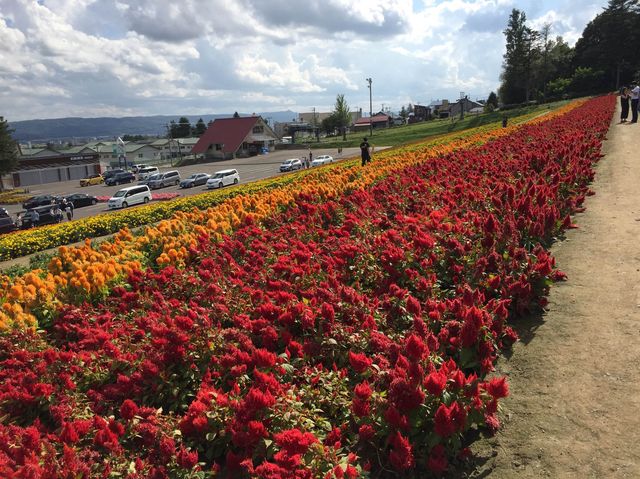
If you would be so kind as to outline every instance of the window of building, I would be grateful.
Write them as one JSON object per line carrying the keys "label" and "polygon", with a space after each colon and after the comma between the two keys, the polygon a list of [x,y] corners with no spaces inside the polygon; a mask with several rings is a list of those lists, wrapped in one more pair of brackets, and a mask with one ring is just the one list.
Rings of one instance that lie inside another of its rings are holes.
{"label": "window of building", "polygon": [[253,127],[253,133],[257,134],[265,132],[264,131],[264,127],[261,125],[257,125]]}

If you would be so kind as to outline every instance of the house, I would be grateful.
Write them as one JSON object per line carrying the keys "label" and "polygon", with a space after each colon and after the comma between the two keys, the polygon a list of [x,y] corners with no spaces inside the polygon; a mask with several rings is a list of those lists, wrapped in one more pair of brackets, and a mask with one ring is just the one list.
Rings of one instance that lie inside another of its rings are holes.
{"label": "house", "polygon": [[419,105],[415,104],[417,105],[413,105],[413,112],[409,114],[408,123],[415,123],[432,119],[432,110],[430,106]]}
{"label": "house", "polygon": [[10,177],[10,181],[3,181],[6,187],[10,182],[15,187],[36,185],[48,183],[72,180],[78,180],[91,174],[100,173],[100,165],[99,156],[93,148],[78,147],[59,151],[48,148],[19,148],[19,161],[16,170],[6,177]]}
{"label": "house", "polygon": [[162,159],[173,158],[190,155],[192,149],[198,142],[199,138],[196,137],[192,138],[178,138],[176,139],[160,138],[150,143],[150,145],[160,149]]}
{"label": "house", "polygon": [[160,149],[150,144],[141,144],[129,142],[124,145],[124,152],[126,159],[126,165],[121,165],[120,159],[116,162],[112,161],[110,165],[115,166],[131,166],[135,164],[146,163],[158,163],[162,158]]}
{"label": "house", "polygon": [[371,127],[373,129],[379,129],[388,128],[392,124],[390,115],[381,112],[376,114],[371,117],[362,117],[355,121],[352,127],[353,131],[360,131],[367,130]]}
{"label": "house", "polygon": [[448,100],[435,100],[430,103],[428,107],[431,109],[432,113],[435,118],[448,118],[451,114],[451,110],[450,112],[451,105]]}
{"label": "house", "polygon": [[242,117],[217,119],[211,123],[192,149],[192,153],[214,159],[229,159],[237,157],[245,157],[257,155],[265,149],[273,149],[278,138],[275,133],[260,116]]}
{"label": "house", "polygon": [[450,109],[450,116],[456,116],[460,115],[461,108],[464,113],[471,112],[474,108],[479,108],[483,109],[483,105],[478,102],[470,100],[466,97],[465,97],[455,103],[451,104]]}

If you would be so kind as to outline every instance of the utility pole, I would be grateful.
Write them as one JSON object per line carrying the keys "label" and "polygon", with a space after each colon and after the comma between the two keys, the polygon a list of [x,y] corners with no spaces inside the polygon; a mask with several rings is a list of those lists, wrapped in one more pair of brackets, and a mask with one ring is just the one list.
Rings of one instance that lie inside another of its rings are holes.
{"label": "utility pole", "polygon": [[370,136],[372,136],[372,79],[367,77],[366,81],[368,82],[368,86],[370,95],[370,111],[369,122]]}

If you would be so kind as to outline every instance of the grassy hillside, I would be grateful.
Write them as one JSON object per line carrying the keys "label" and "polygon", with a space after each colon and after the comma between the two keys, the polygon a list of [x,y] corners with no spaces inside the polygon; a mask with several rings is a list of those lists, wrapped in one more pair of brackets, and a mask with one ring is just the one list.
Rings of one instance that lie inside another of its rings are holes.
{"label": "grassy hillside", "polygon": [[[363,136],[369,137],[369,143],[373,145],[396,146],[422,140],[426,138],[456,131],[460,131],[490,123],[500,122],[505,114],[509,119],[537,111],[543,113],[568,103],[565,101],[548,104],[532,106],[504,111],[499,111],[477,115],[467,115],[462,121],[458,117],[451,119],[439,119],[408,125],[398,126],[387,129],[374,130],[371,137],[368,130],[347,134],[346,142],[340,137],[329,137],[322,139],[318,142],[314,141],[309,145],[313,148],[354,147],[359,145]],[[302,140],[295,143],[305,143]]]}

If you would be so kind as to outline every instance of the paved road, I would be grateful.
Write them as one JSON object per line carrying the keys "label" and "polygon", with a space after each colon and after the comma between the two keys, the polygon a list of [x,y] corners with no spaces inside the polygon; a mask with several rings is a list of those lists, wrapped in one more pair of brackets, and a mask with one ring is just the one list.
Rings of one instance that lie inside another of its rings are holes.
{"label": "paved road", "polygon": [[[269,177],[296,173],[279,173],[279,166],[283,160],[290,158],[299,158],[307,154],[308,150],[285,150],[248,158],[240,158],[175,168],[169,166],[161,167],[160,171],[178,170],[183,179],[194,173],[203,172],[210,174],[222,169],[235,168],[239,171],[240,183],[246,183]],[[29,190],[32,195],[45,194],[61,195],[75,193],[85,193],[90,195],[111,197],[117,191],[126,186],[135,185],[135,182],[128,185],[113,186],[97,185],[86,187],[80,187],[78,180],[30,186]],[[340,156],[335,149],[317,149],[312,150],[314,157],[326,154],[330,155],[337,161],[359,155],[359,148],[344,148]],[[77,219],[102,213],[109,212],[105,203],[99,203],[94,206],[89,206],[75,209],[74,218]],[[178,192],[182,196],[189,196],[207,191],[205,187],[196,187],[188,189],[182,189],[177,186],[173,186],[152,191],[156,193],[167,193]],[[3,205],[12,216],[23,210],[21,205]]]}

